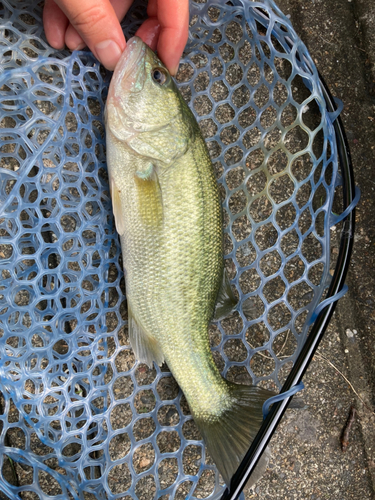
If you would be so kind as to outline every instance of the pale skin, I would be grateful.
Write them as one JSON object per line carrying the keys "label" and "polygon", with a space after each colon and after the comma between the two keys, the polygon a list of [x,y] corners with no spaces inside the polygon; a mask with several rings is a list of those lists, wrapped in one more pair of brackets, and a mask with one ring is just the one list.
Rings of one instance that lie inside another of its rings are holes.
{"label": "pale skin", "polygon": [[[47,39],[51,46],[57,49],[62,49],[66,46],[72,50],[82,50],[86,45],[108,70],[113,70],[126,46],[125,38],[119,23],[124,17],[134,0],[46,0],[43,15],[44,27]],[[136,34],[154,50],[157,50],[159,56],[172,75],[176,74],[181,56],[188,37],[189,11],[189,0],[149,0],[147,9],[148,19],[144,21]]]}

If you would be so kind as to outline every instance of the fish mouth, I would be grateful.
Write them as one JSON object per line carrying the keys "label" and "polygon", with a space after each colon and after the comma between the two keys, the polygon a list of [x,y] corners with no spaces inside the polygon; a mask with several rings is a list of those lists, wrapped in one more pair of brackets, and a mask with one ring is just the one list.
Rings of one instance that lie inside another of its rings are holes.
{"label": "fish mouth", "polygon": [[145,73],[144,69],[145,63],[146,44],[138,37],[132,37],[127,43],[126,47],[117,64],[111,82],[109,97],[116,97],[122,100],[126,95],[128,93],[140,92],[143,88],[145,77]]}

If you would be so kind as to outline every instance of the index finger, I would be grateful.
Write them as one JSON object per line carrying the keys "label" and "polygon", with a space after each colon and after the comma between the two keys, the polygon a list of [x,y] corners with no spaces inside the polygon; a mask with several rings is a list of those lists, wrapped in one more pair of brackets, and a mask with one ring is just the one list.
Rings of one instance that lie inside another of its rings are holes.
{"label": "index finger", "polygon": [[160,26],[160,32],[157,47],[158,55],[169,70],[172,75],[175,75],[178,69],[179,62],[188,38],[189,14],[189,0],[150,0],[148,6],[147,10],[149,17],[158,19]]}

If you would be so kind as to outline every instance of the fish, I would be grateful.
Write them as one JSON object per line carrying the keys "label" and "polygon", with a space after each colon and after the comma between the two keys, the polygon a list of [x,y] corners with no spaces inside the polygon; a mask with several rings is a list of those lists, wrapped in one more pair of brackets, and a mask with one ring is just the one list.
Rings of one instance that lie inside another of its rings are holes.
{"label": "fish", "polygon": [[[197,122],[164,64],[139,37],[130,39],[115,69],[109,88],[105,114],[107,163],[114,218],[122,249],[127,298],[129,339],[137,360],[151,366],[166,363],[186,397],[191,413],[212,458],[227,485],[247,451],[262,422],[262,405],[273,393],[260,387],[235,384],[224,379],[214,361],[210,347],[208,329],[210,321],[224,317],[235,309],[237,302],[224,269],[223,240],[223,221],[219,190],[209,153]],[[263,474],[268,458],[267,454],[260,461],[253,475],[254,481]]]}

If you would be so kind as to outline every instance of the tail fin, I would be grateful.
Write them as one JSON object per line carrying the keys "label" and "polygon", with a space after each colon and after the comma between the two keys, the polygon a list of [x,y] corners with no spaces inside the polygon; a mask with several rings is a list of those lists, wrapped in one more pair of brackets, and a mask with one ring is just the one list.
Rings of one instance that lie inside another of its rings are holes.
{"label": "tail fin", "polygon": [[[228,486],[231,479],[245,455],[260,427],[263,419],[262,412],[262,406],[265,400],[275,394],[259,387],[230,384],[230,395],[233,400],[231,408],[225,411],[219,416],[208,421],[195,419],[203,437],[209,452],[218,469]],[[269,457],[268,447],[260,459],[247,485],[249,487],[259,480],[267,468]]]}

